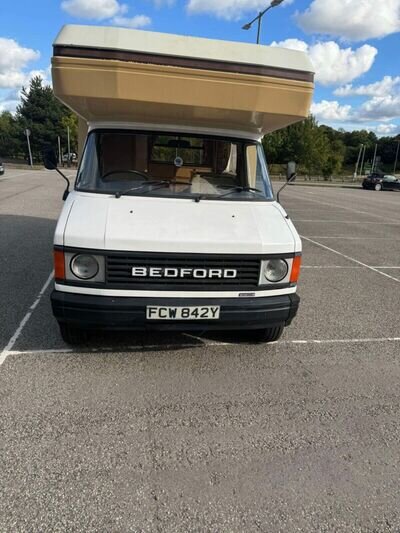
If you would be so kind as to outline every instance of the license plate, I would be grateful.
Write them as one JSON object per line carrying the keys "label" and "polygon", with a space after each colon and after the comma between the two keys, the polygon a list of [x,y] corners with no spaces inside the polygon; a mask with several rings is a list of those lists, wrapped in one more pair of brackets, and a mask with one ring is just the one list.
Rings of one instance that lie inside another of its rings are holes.
{"label": "license plate", "polygon": [[149,320],[215,320],[219,319],[220,313],[220,306],[188,307],[172,307],[146,306],[146,318]]}

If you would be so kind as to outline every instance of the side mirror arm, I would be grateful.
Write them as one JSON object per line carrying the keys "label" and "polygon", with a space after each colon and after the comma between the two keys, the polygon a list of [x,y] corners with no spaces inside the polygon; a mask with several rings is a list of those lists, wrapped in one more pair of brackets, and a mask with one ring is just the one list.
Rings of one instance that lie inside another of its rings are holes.
{"label": "side mirror arm", "polygon": [[67,185],[65,191],[64,189],[63,197],[62,197],[64,202],[66,200],[68,196],[70,191],[69,192],[70,184],[70,180],[66,177],[64,173],[60,171],[56,166],[55,169],[62,178],[66,181]]}
{"label": "side mirror arm", "polygon": [[297,173],[293,173],[289,180],[281,187],[277,193],[276,198],[277,202],[280,203],[280,194],[287,186],[288,185],[296,179],[297,175]]}
{"label": "side mirror arm", "polygon": [[63,194],[63,200],[65,201],[69,194],[70,181],[65,174],[58,169],[57,164],[57,159],[56,155],[54,151],[51,147],[45,147],[42,152],[43,160],[44,165],[47,170],[54,170],[66,181],[67,185],[65,190]]}

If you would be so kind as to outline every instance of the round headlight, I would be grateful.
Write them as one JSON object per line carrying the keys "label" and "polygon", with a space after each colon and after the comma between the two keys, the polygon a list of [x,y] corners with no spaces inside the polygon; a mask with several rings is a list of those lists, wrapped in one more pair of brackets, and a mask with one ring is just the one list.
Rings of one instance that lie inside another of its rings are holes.
{"label": "round headlight", "polygon": [[71,262],[71,270],[75,276],[79,278],[84,280],[88,280],[94,278],[97,274],[99,270],[99,265],[97,261],[94,257],[90,255],[86,255],[82,254],[74,257]]}
{"label": "round headlight", "polygon": [[276,283],[281,281],[287,276],[288,272],[288,266],[287,262],[281,259],[271,259],[265,263],[264,270],[264,277],[270,282]]}

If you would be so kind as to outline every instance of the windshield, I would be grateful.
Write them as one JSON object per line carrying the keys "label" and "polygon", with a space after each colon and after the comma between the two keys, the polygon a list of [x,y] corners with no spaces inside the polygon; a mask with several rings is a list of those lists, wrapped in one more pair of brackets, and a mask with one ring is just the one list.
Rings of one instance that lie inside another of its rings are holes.
{"label": "windshield", "polygon": [[118,197],[123,195],[171,197],[182,197],[200,199],[263,201],[273,198],[262,146],[252,141],[183,134],[147,134],[116,130],[90,132],[77,178],[76,189],[82,191],[114,194]]}

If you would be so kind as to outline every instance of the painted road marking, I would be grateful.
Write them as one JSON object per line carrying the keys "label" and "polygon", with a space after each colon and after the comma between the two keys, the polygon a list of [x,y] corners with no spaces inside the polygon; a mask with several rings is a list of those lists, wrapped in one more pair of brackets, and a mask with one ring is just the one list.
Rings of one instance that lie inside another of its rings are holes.
{"label": "painted road marking", "polygon": [[[328,206],[350,211],[355,213],[367,215],[371,217],[383,219],[388,220],[393,222],[397,222],[399,221],[382,215],[379,215],[366,211],[357,210],[353,208],[328,202],[324,202],[317,199],[313,199],[306,196],[308,195],[303,195],[299,194],[299,199],[303,201],[308,201],[310,202]],[[290,212],[290,208],[288,208],[288,212]]]}
{"label": "painted road marking", "polygon": [[[380,194],[374,194],[373,196],[367,195],[369,196],[363,196],[362,200],[375,206],[378,201],[382,202],[386,205],[395,206],[399,205],[397,201],[390,201],[388,196]],[[360,198],[359,194],[351,196],[350,197],[348,189],[346,191],[342,188],[336,188],[335,193],[343,199],[352,200],[356,198],[359,200]],[[318,194],[322,194],[326,191],[320,190],[314,191],[308,193],[317,197]],[[351,190],[355,190],[358,192],[361,188],[357,189],[349,189]],[[394,200],[394,196],[391,196],[390,199]]]}
{"label": "painted road marking", "polygon": [[[400,222],[396,223],[397,222],[385,222],[365,221],[343,220],[311,219],[297,219],[297,221],[294,217],[290,217],[297,223],[307,222],[310,223],[331,223],[340,224],[338,223],[345,224],[371,224],[375,225],[394,226],[400,226]],[[292,208],[288,211],[294,211]]]}
{"label": "painted road marking", "polygon": [[331,239],[352,240],[378,240],[382,241],[383,240],[387,240],[391,241],[398,242],[400,241],[400,239],[397,239],[390,237],[371,236],[365,237],[353,237],[345,236],[341,235],[333,236],[310,235],[309,238],[318,239]]}
{"label": "painted road marking", "polygon": [[[366,267],[360,266],[350,266],[328,265],[319,265],[313,266],[303,265],[301,270],[306,269],[362,269]],[[372,266],[372,268],[380,270],[386,270],[384,269],[393,270],[400,269],[400,266]]]}
{"label": "painted road marking", "polygon": [[376,268],[368,265],[352,257],[342,253],[336,250],[316,241],[304,236],[300,237],[305,240],[314,244],[315,245],[327,250],[340,256],[359,265],[390,279],[400,284],[400,279],[394,277],[384,272],[382,272]]}
{"label": "painted road marking", "polygon": [[37,185],[30,188],[22,190],[24,191],[17,192],[7,196],[1,197],[0,198],[0,202],[4,201],[19,195],[22,194],[24,194],[33,190],[43,187],[43,185]]}
{"label": "painted road marking", "polygon": [[52,271],[47,280],[40,291],[37,297],[31,306],[25,316],[24,316],[15,332],[5,347],[0,354],[0,366],[5,362],[7,358],[10,354],[12,349],[20,336],[25,326],[31,317],[34,310],[36,308],[51,282],[54,276],[54,272]]}
{"label": "painted road marking", "polygon": [[[359,338],[337,339],[318,339],[288,340],[278,341],[266,344],[265,347],[276,345],[318,345],[341,344],[360,344],[383,343],[389,342],[394,343],[400,342],[400,337],[385,337],[383,338]],[[172,349],[198,348],[211,347],[223,347],[244,344],[242,343],[233,343],[213,341],[208,341],[205,338],[195,337],[202,341],[202,345],[196,344],[170,344],[164,345],[160,344],[128,346],[120,346],[121,353],[132,351],[136,351],[161,349],[165,350]],[[22,351],[12,350],[8,350],[8,356],[67,354],[76,353],[74,354],[97,353],[116,353],[116,346],[111,347],[86,348],[76,349],[69,348],[61,349],[27,350]],[[248,343],[248,345],[253,345],[257,343]]]}
{"label": "painted road marking", "polygon": [[30,174],[31,176],[32,171],[26,171],[19,174],[13,174],[12,172],[10,176],[9,174],[10,170],[8,170],[4,175],[4,180],[14,179],[15,178],[22,177],[22,176]]}

